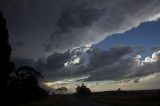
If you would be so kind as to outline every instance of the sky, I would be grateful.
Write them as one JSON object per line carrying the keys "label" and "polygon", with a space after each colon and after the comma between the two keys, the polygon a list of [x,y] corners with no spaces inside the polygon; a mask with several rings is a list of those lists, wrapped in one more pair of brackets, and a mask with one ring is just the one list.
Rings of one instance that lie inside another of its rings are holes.
{"label": "sky", "polygon": [[156,89],[160,88],[157,84],[160,83],[160,39],[160,0],[90,0],[24,0],[0,0],[0,9],[3,13],[7,21],[7,26],[10,37],[10,43],[12,47],[12,59],[17,66],[29,65],[33,67],[44,75],[44,79],[40,81],[43,87],[53,90],[58,87],[65,86],[70,90],[68,92],[75,92],[75,87],[83,82],[93,91],[99,91],[114,90],[121,88],[125,90],[142,89]]}

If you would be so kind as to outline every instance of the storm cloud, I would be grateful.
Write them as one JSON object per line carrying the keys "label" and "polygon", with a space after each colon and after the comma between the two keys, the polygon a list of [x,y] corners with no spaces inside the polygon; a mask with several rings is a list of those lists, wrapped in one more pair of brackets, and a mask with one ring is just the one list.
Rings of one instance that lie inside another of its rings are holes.
{"label": "storm cloud", "polygon": [[[84,60],[82,58],[83,62],[88,60],[88,63],[89,64],[70,64],[67,66],[66,67],[64,66],[55,71],[53,71],[45,72],[46,76],[48,73],[50,77],[49,81],[53,80],[55,78],[61,80],[67,78],[71,78],[83,76],[89,76],[84,80],[87,81],[95,81],[112,80],[116,81],[120,80],[129,79],[135,79],[147,76],[155,73],[159,73],[160,65],[160,52],[158,51],[153,53],[153,54],[150,58],[150,60],[151,61],[144,61],[146,60],[145,58],[143,62],[140,58],[140,55],[135,55],[136,51],[135,48],[133,48],[125,46],[119,46],[111,48],[108,50],[102,50],[97,48],[95,49],[89,50],[87,51],[89,58],[90,59],[86,60],[88,59]],[[148,58],[149,58],[149,57],[145,57]]]}
{"label": "storm cloud", "polygon": [[136,49],[131,47],[125,46],[119,46],[104,50],[97,48],[92,48],[85,46],[87,45],[99,43],[109,36],[114,35],[118,33],[123,33],[136,27],[145,22],[155,21],[160,18],[160,0],[45,0],[15,0],[17,1],[9,0],[0,0],[0,8],[7,20],[7,27],[9,31],[11,45],[13,49],[12,56],[14,61],[17,66],[28,65],[32,66],[42,73],[45,77],[44,81],[52,81],[61,80],[67,78],[71,78],[87,76],[84,81],[112,80],[120,80],[141,77],[160,72],[160,65],[159,52],[156,51],[160,50],[158,46],[153,48],[154,52],[152,57],[147,57],[142,61],[139,54],[146,51],[145,48],[141,47]]}
{"label": "storm cloud", "polygon": [[[73,4],[67,4],[62,8],[61,9],[60,14],[55,24],[56,26],[56,31],[55,31],[50,35],[51,45],[55,48],[54,50],[62,51],[66,49],[70,49],[74,47],[77,47],[93,43],[97,43],[101,41],[106,38],[106,37],[116,33],[122,33],[128,30],[138,26],[140,24],[147,21],[152,21],[160,17],[156,17],[159,13],[160,7],[159,9],[160,2],[155,0],[156,1],[146,1],[142,0],[138,1],[131,0],[127,1],[123,0],[117,1],[111,0],[113,1],[101,1],[99,2],[95,0],[93,1],[82,1],[78,3],[73,6]],[[156,18],[153,17],[155,16]]]}
{"label": "storm cloud", "polygon": [[[160,68],[160,51],[153,53],[152,57],[149,59],[153,60],[154,58],[154,61],[141,61],[140,59],[140,55],[135,55],[137,56],[132,55],[125,57],[122,54],[120,58],[113,62],[109,60],[110,64],[107,64],[107,62],[105,62],[106,64],[99,66],[101,67],[96,67],[92,72],[91,76],[87,80],[93,81],[94,80],[117,80],[130,79],[134,78],[147,76],[152,74],[160,72],[159,70]],[[99,58],[99,61],[96,61],[97,63],[101,62]],[[147,56],[146,58],[148,58]],[[111,59],[112,61],[112,58]]]}
{"label": "storm cloud", "polygon": [[[1,0],[0,4],[0,8],[4,14],[6,16],[9,30],[11,36],[10,38],[11,42],[25,42],[25,46],[21,47],[15,47],[12,55],[16,57],[21,57],[38,59],[40,57],[46,57],[50,55],[54,52],[64,52],[75,47],[80,47],[88,44],[97,43],[103,40],[107,37],[117,33],[122,33],[136,27],[140,24],[145,22],[157,20],[160,16],[160,1],[158,0],[117,0],[57,0],[50,0],[46,1],[40,0],[20,0],[16,1],[8,0]],[[29,52],[32,51],[32,53]]]}
{"label": "storm cloud", "polygon": [[[136,52],[136,48],[134,48],[126,46],[118,46],[105,50],[103,50],[98,48],[94,48],[90,49],[85,52],[80,52],[75,54],[76,49],[68,51],[64,53],[55,53],[47,58],[41,58],[33,63],[32,61],[32,63],[35,68],[43,73],[45,82],[50,81],[54,81],[68,79],[72,79],[72,78],[78,81],[78,77],[79,78],[87,76],[83,81],[96,81],[111,80],[115,81],[137,79],[154,74],[160,72],[160,51],[157,51],[153,53],[151,57],[149,56],[147,57],[143,60],[139,54],[134,54],[138,52]],[[80,60],[80,64],[74,64],[74,62],[70,62],[65,67],[65,63],[72,60],[72,58],[76,55],[81,58]],[[87,53],[87,56],[82,56]],[[27,63],[25,62],[20,62],[23,63]]]}

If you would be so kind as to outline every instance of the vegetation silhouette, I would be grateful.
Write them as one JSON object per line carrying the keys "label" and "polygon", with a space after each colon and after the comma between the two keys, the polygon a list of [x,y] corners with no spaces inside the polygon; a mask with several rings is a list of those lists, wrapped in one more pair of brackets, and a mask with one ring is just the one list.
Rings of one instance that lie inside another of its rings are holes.
{"label": "vegetation silhouette", "polygon": [[0,84],[2,93],[4,93],[5,89],[7,85],[7,81],[10,74],[14,69],[14,63],[10,61],[11,50],[11,46],[9,44],[9,38],[8,31],[6,27],[6,21],[4,17],[3,16],[2,12],[0,10],[0,51],[1,49],[0,56],[0,69],[1,67],[0,74]]}
{"label": "vegetation silhouette", "polygon": [[58,95],[59,94],[64,94],[67,90],[67,88],[65,87],[61,87],[56,89]]}
{"label": "vegetation silhouette", "polygon": [[122,91],[121,88],[118,88],[117,91],[120,91],[118,92]]}
{"label": "vegetation silhouette", "polygon": [[91,94],[91,90],[84,85],[84,84],[83,82],[81,86],[77,86],[76,91],[76,95],[81,96],[89,96]]}
{"label": "vegetation silhouette", "polygon": [[6,21],[1,11],[0,12],[0,51],[1,49],[0,56],[0,83],[1,91],[0,93],[2,98],[2,102],[4,102],[6,106],[12,104],[12,106],[28,102],[37,100],[42,98],[48,95],[48,92],[47,92],[39,86],[38,80],[43,77],[40,72],[37,71],[33,68],[28,66],[24,66],[17,69],[15,69],[15,66],[13,62],[12,63],[10,59],[11,51],[11,47],[9,43],[9,38],[8,31],[6,27]]}
{"label": "vegetation silhouette", "polygon": [[9,77],[11,78],[9,82],[10,83],[9,85],[10,91],[9,89],[11,96],[9,97],[14,98],[12,97],[17,98],[15,99],[19,101],[15,101],[15,100],[13,101],[17,104],[19,102],[23,103],[28,102],[34,101],[42,98],[46,96],[47,96],[48,93],[43,89],[39,87],[38,79],[42,78],[43,76],[39,73],[41,72],[36,71],[34,68],[27,66],[22,66],[24,67],[20,67],[16,70],[15,71],[15,76],[13,77]]}

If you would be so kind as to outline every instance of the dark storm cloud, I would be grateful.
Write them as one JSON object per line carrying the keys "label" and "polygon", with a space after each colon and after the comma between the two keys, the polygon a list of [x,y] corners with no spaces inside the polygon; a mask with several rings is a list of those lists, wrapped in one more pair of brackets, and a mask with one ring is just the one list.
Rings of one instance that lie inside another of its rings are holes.
{"label": "dark storm cloud", "polygon": [[46,52],[48,52],[52,50],[52,46],[49,44],[44,44],[44,48]]}
{"label": "dark storm cloud", "polygon": [[90,62],[89,66],[91,69],[95,69],[97,67],[101,67],[107,64],[108,65],[110,65],[116,62],[116,61],[122,59],[120,58],[127,54],[131,53],[133,51],[132,48],[123,46],[118,46],[120,47],[115,47],[111,48],[108,50],[93,49],[90,53],[89,51],[90,57]]}
{"label": "dark storm cloud", "polygon": [[[55,47],[53,48],[59,49],[60,47],[60,51],[62,49],[68,48],[68,46],[70,50],[72,47],[76,47],[81,45],[82,46],[80,42],[77,42],[77,40],[84,36],[83,31],[84,28],[88,28],[92,26],[92,24],[98,20],[102,15],[103,14],[103,10],[102,9],[92,8],[84,8],[84,5],[83,5],[76,7],[72,8],[68,7],[62,9],[60,13],[60,15],[55,24],[57,29],[54,33],[51,34],[50,38],[51,44]],[[77,30],[77,32],[73,32],[72,34],[72,30]],[[81,34],[81,36],[79,35]]]}
{"label": "dark storm cloud", "polygon": [[108,80],[113,80],[117,81],[118,80],[129,79],[147,76],[155,73],[160,72],[159,70],[160,68],[160,61],[159,54],[157,54],[157,58],[159,58],[156,62],[150,63],[143,63],[143,65],[140,65],[139,61],[137,56],[134,56],[135,53],[133,53],[137,51],[133,49],[134,48],[123,46],[117,46],[119,47],[115,47],[108,50],[93,49],[93,50],[89,52],[89,57],[90,55],[89,62],[90,60],[89,64],[85,66],[81,65],[72,65],[58,69],[58,71],[54,72],[45,73],[45,75],[49,74],[49,80],[53,80],[52,77],[59,79],[76,77],[81,76],[89,75],[89,78],[84,81],[89,81]]}
{"label": "dark storm cloud", "polygon": [[[25,42],[25,46],[22,48],[16,47],[14,50],[12,55],[18,57],[32,58],[37,59],[44,56],[46,52],[50,54],[54,52],[63,52],[74,47],[80,47],[92,43],[97,43],[105,39],[106,37],[116,33],[121,33],[136,27],[143,22],[152,21],[160,17],[155,16],[159,14],[160,8],[160,1],[158,0],[97,0],[45,0],[47,1],[41,0],[15,0],[17,1],[11,0],[0,0],[0,8],[4,14],[7,19],[7,25],[9,30],[10,38],[11,42],[20,41]],[[32,50],[32,53],[28,52]]]}
{"label": "dark storm cloud", "polygon": [[[99,42],[108,36],[117,33],[121,33],[139,25],[140,23],[153,20],[154,18],[153,19],[154,14],[158,14],[160,9],[159,7],[160,3],[158,0],[152,1],[146,1],[142,0],[138,1],[132,0],[127,1],[123,0],[115,1],[114,0],[110,1],[98,1],[94,0],[92,1],[88,0],[88,1],[83,0],[77,3],[73,2],[72,4],[65,4],[63,9],[62,7],[60,13],[60,14],[56,22],[55,23],[56,27],[56,31],[52,33],[50,38],[52,46],[54,46],[54,50],[62,51],[68,48],[70,49],[74,47],[81,46],[91,43],[95,43]],[[150,15],[153,14],[152,16]]]}
{"label": "dark storm cloud", "polygon": [[[47,62],[45,63],[46,71],[44,71],[45,76],[47,81],[58,80],[66,78],[78,77],[81,76],[90,75],[90,76],[88,80],[94,81],[92,80],[105,80],[109,79],[110,80],[123,79],[123,78],[125,75],[130,73],[130,71],[127,71],[128,69],[132,67],[132,66],[135,61],[131,59],[127,59],[121,60],[127,55],[129,55],[133,53],[134,51],[132,48],[124,46],[119,46],[111,48],[108,50],[102,50],[97,48],[92,50],[87,51],[89,55],[89,64],[85,65],[81,64],[77,65],[71,64],[73,65],[69,65],[66,67],[64,67],[64,63],[70,60],[71,56],[75,55],[75,54],[74,50],[70,52],[69,52],[62,54],[63,53],[58,54],[54,54],[46,59]],[[42,64],[39,66],[43,66]],[[69,55],[68,53],[69,53],[71,54]],[[66,54],[68,55],[66,56],[65,56]],[[123,75],[122,73],[123,71]]]}
{"label": "dark storm cloud", "polygon": [[134,72],[135,71],[131,69],[133,68],[137,65],[135,65],[136,63],[134,59],[132,58],[122,59],[122,56],[121,59],[118,60],[110,65],[106,64],[100,67],[95,68],[92,72],[91,76],[87,80],[91,81],[100,80],[122,80],[130,77],[128,76]]}
{"label": "dark storm cloud", "polygon": [[33,59],[25,58],[12,58],[11,60],[15,62],[15,66],[17,67],[26,66],[24,65],[34,66],[34,60]]}
{"label": "dark storm cloud", "polygon": [[[88,76],[90,77],[84,81],[88,81],[109,80],[114,80],[116,81],[126,79],[137,79],[137,78],[146,76],[159,72],[160,68],[160,53],[154,53],[154,57],[151,58],[157,60],[154,62],[143,62],[143,66],[140,61],[138,56],[135,56],[135,52],[136,52],[135,48],[133,48],[125,46],[116,46],[118,47],[113,47],[107,50],[103,50],[96,48],[92,48],[92,50],[88,50],[87,53],[89,57],[88,60],[84,60],[87,58],[81,59],[84,61],[81,63],[85,63],[85,61],[89,61],[88,62],[87,64],[70,64],[66,66],[63,64],[69,61],[75,56],[75,51],[78,49],[71,50],[64,53],[55,53],[50,56],[47,58],[38,58],[40,59],[34,62],[34,63],[30,61],[29,64],[32,64],[37,70],[42,72],[45,77],[44,81],[52,81],[61,80],[67,78],[73,78],[83,76]],[[25,59],[24,62],[21,60],[22,61],[19,63],[25,63],[28,64]],[[82,54],[83,56],[83,53],[78,54],[78,55]]]}
{"label": "dark storm cloud", "polygon": [[25,43],[20,41],[15,41],[17,42],[9,43],[12,45],[12,49],[16,48],[20,47],[18,48],[24,47]]}
{"label": "dark storm cloud", "polygon": [[114,47],[108,50],[99,50],[97,51],[93,50],[93,53],[91,50],[92,55],[91,53],[89,68],[90,69],[92,70],[91,74],[88,80],[113,80],[120,79],[124,77],[128,74],[131,73],[129,69],[133,67],[134,67],[135,59],[134,59],[130,56],[134,54],[134,49],[130,48],[132,47],[121,46],[117,46],[119,47]]}
{"label": "dark storm cloud", "polygon": [[68,30],[72,30],[72,28],[76,28],[92,26],[92,24],[100,18],[100,16],[102,16],[103,11],[102,9],[90,8],[84,8],[84,6],[79,6],[81,7],[72,8],[68,7],[64,9],[62,9],[60,16],[57,21],[56,24],[60,29],[61,32],[64,33],[70,31]]}
{"label": "dark storm cloud", "polygon": [[36,62],[35,60],[35,65],[36,69],[39,69],[37,70],[44,72],[42,71],[46,71],[57,72],[60,68],[61,70],[64,66],[64,62],[65,63],[70,60],[71,56],[73,56],[73,54],[68,51],[64,53],[56,53],[55,51],[55,53],[51,55],[46,58],[39,58]]}
{"label": "dark storm cloud", "polygon": [[[121,54],[121,57],[115,61],[110,63],[111,64],[105,64],[95,68],[90,75],[92,75],[87,80],[91,81],[96,80],[119,80],[128,79],[147,76],[152,74],[160,72],[160,51],[159,53],[157,52],[155,57],[152,57],[152,59],[156,59],[156,61],[152,62],[143,62],[143,66],[142,64],[138,58],[137,56],[131,56],[124,58]],[[101,62],[100,60],[95,62],[97,62],[97,63]]]}
{"label": "dark storm cloud", "polygon": [[160,52],[156,55],[157,57],[156,56],[157,60],[156,62],[151,62],[143,63],[145,64],[141,67],[138,67],[137,70],[136,69],[134,74],[130,76],[130,77],[134,76],[132,77],[141,76],[145,76],[156,73],[160,72]]}
{"label": "dark storm cloud", "polygon": [[[7,20],[7,26],[9,30],[10,37],[10,41],[13,42],[19,41],[24,42],[23,47],[20,47],[21,43],[17,43],[14,49],[12,56],[16,58],[14,60],[17,66],[26,65],[31,65],[37,69],[37,70],[42,71],[45,76],[46,80],[51,80],[69,78],[79,76],[89,75],[88,80],[117,80],[127,78],[131,78],[143,76],[151,74],[159,71],[159,59],[153,63],[146,63],[142,66],[139,66],[136,57],[131,54],[143,53],[142,49],[135,53],[133,49],[129,47],[122,46],[114,47],[108,50],[95,49],[88,51],[87,55],[90,57],[87,61],[88,64],[72,64],[66,67],[64,65],[65,62],[75,59],[74,53],[66,51],[69,49],[73,49],[73,47],[80,47],[86,45],[86,44],[97,43],[103,40],[107,37],[117,33],[122,33],[136,27],[140,24],[144,22],[153,21],[160,17],[156,17],[160,12],[160,0],[46,0],[48,1],[40,0],[0,0],[0,8],[4,14]],[[36,62],[31,59],[26,59],[28,58],[34,58],[34,60],[38,59]]]}
{"label": "dark storm cloud", "polygon": [[64,67],[64,63],[68,61],[70,59],[71,55],[69,52],[64,52],[66,53],[55,53],[48,57],[47,56],[46,62],[47,62],[46,66],[47,64],[47,69],[52,71],[57,70],[63,67]]}

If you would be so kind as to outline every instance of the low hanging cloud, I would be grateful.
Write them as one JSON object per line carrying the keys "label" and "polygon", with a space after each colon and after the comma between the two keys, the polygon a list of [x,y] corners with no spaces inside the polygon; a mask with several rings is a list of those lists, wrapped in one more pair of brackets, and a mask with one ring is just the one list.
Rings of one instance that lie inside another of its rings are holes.
{"label": "low hanging cloud", "polygon": [[[117,80],[130,79],[134,79],[138,77],[142,77],[150,75],[155,73],[159,73],[160,71],[160,51],[156,51],[158,52],[154,52],[150,58],[150,61],[146,61],[146,58],[148,58],[147,56],[144,61],[141,61],[139,55],[135,56],[131,56],[127,57],[124,58],[122,54],[120,57],[120,58],[113,62],[109,60],[110,64],[109,64],[105,62],[104,65],[99,66],[101,67],[96,67],[92,72],[91,76],[87,80],[91,81],[96,80]],[[97,63],[102,61],[96,61]],[[106,60],[107,62],[107,59]]]}
{"label": "low hanging cloud", "polygon": [[15,67],[17,67],[15,68],[20,67],[25,65],[34,66],[34,60],[29,58],[14,58],[16,57],[10,59],[15,62]]}
{"label": "low hanging cloud", "polygon": [[[134,55],[137,53],[136,48],[134,48],[126,46],[117,46],[111,48],[107,50],[104,50],[97,48],[88,49],[87,51],[83,52],[78,51],[78,54],[77,51],[78,49],[71,50],[64,53],[55,53],[47,58],[41,58],[33,63],[32,61],[33,67],[34,67],[39,71],[41,71],[45,78],[44,81],[46,82],[50,81],[49,82],[67,79],[74,79],[83,78],[85,75],[85,79],[82,80],[85,81],[96,81],[111,80],[116,81],[125,80],[129,80],[133,79],[133,80],[145,77],[160,72],[160,51],[157,51],[153,53],[151,57],[147,57],[143,60],[139,54]],[[72,62],[70,62],[74,56],[76,56],[80,58],[80,62],[79,64]],[[87,53],[87,58],[83,55]],[[68,62],[67,66],[65,63]],[[85,50],[84,48],[80,50]],[[27,63],[25,62],[20,62],[23,63]]]}

